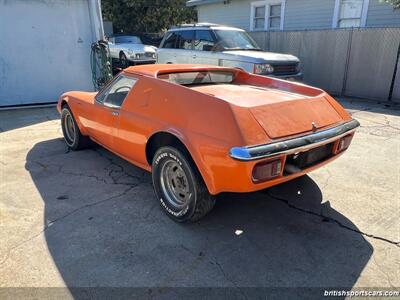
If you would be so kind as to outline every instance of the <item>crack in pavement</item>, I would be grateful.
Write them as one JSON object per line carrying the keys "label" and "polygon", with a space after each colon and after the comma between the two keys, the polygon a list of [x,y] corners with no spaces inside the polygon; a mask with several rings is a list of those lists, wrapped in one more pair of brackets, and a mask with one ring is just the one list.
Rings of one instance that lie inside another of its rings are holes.
{"label": "crack in pavement", "polygon": [[[53,164],[45,164],[39,161],[35,160],[36,161],[29,161],[35,163],[38,165],[45,171],[49,170],[49,166],[53,166],[57,168],[56,173],[60,173],[65,175],[74,176],[91,178],[96,180],[105,184],[113,184],[115,183],[110,183],[105,179],[95,175],[82,173],[78,173],[66,171],[63,170],[64,166],[65,165]],[[32,171],[31,169],[27,167],[26,169],[30,171]]]}
{"label": "crack in pavement", "polygon": [[362,235],[371,238],[383,241],[384,242],[388,243],[400,248],[400,241],[393,241],[389,239],[360,231],[360,230],[352,228],[331,217],[325,215],[321,213],[317,213],[310,210],[298,207],[290,203],[288,199],[283,198],[273,195],[270,191],[266,190],[263,192],[272,198],[279,201],[285,203],[288,207],[311,215],[320,217],[321,218],[325,221],[329,221],[335,223],[340,227],[345,229]]}
{"label": "crack in pavement", "polygon": [[101,182],[105,184],[113,184],[115,183],[110,183],[105,179],[95,175],[81,173],[77,173],[65,171],[61,170],[60,173],[67,175],[81,177],[91,178],[96,180],[97,181]]}
{"label": "crack in pavement", "polygon": [[386,277],[387,281],[392,288],[396,288],[395,287],[391,281],[391,280],[389,276],[382,268],[377,262],[375,257],[376,256],[372,255],[372,259],[374,263],[377,267],[380,272]]}
{"label": "crack in pavement", "polygon": [[[121,177],[125,176],[139,181],[139,183],[149,183],[149,181],[148,180],[144,180],[146,175],[146,171],[142,170],[140,176],[134,175],[131,174],[126,171],[123,165],[116,163],[114,159],[105,155],[96,149],[91,149],[95,152],[101,157],[105,159],[109,162],[108,166],[104,168],[108,172],[108,176],[110,177],[113,182],[113,184],[125,184],[117,181],[121,179]],[[118,168],[118,170],[112,169],[110,169],[110,166],[114,166]]]}
{"label": "crack in pavement", "polygon": [[328,186],[329,182],[329,181],[332,177],[333,176],[329,169],[326,169],[326,171],[328,174],[328,175],[325,181],[323,187],[322,185],[321,189],[324,189]]}
{"label": "crack in pavement", "polygon": [[[231,283],[234,287],[238,289],[241,295],[246,299],[248,299],[247,295],[242,291],[241,287],[237,285],[237,283],[228,276],[222,266],[219,262],[215,256],[213,256],[212,259],[208,259],[206,260],[212,264],[217,266],[220,272],[225,279],[227,281]],[[191,250],[182,244],[181,243],[180,247],[192,255],[197,258],[201,258],[206,256],[205,251],[200,251],[199,255],[195,253]],[[207,240],[209,239],[207,238],[206,238]]]}
{"label": "crack in pavement", "polygon": [[118,194],[96,202],[86,204],[79,207],[65,214],[60,217],[53,220],[51,220],[45,224],[45,225],[41,231],[25,240],[13,246],[7,250],[4,259],[0,262],[0,266],[4,264],[8,259],[12,251],[13,251],[23,245],[31,241],[42,234],[49,228],[57,222],[61,221],[70,216],[83,209],[101,204],[126,195],[128,193],[137,186],[137,185],[129,187],[122,192]]}
{"label": "crack in pavement", "polygon": [[360,125],[361,128],[383,128],[390,128],[395,130],[400,131],[400,128],[392,125],[391,122],[386,115],[383,115],[384,121],[384,123],[376,121],[371,120],[367,118],[359,117],[356,118],[362,120],[378,125],[369,125],[371,126],[365,125]]}

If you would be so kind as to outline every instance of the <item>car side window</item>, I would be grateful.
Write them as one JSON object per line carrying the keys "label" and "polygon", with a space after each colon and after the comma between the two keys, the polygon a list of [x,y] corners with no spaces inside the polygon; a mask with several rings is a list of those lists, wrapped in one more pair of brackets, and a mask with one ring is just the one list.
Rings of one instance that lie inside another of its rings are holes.
{"label": "car side window", "polygon": [[96,101],[104,104],[105,106],[113,108],[120,108],[122,105],[126,97],[130,91],[137,81],[135,78],[129,77],[123,75],[119,75],[110,85],[106,90],[96,97]]}
{"label": "car side window", "polygon": [[195,32],[194,47],[195,50],[206,51],[211,51],[215,44],[215,41],[210,31],[211,30],[196,30]]}
{"label": "car side window", "polygon": [[194,30],[183,30],[176,33],[179,35],[176,48],[181,49],[191,50],[192,49],[192,45],[194,38]]}
{"label": "car side window", "polygon": [[168,32],[167,35],[162,47],[163,48],[176,48],[176,42],[178,37],[176,33],[174,32]]}

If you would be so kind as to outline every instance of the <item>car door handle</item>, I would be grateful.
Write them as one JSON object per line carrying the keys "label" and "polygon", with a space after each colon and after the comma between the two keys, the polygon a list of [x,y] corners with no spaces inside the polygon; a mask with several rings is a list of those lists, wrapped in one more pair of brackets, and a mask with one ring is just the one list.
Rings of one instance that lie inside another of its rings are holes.
{"label": "car door handle", "polygon": [[112,111],[111,115],[112,114],[114,116],[118,116],[119,114],[120,113],[116,111]]}
{"label": "car door handle", "polygon": [[192,58],[197,58],[197,55],[193,55]]}

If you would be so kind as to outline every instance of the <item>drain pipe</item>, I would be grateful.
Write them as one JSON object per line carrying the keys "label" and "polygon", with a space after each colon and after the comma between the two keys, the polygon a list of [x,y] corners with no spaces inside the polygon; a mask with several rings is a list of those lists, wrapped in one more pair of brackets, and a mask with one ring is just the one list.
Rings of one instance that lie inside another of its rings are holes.
{"label": "drain pipe", "polygon": [[94,41],[104,40],[105,37],[102,17],[101,4],[101,0],[86,0],[88,1],[88,5],[91,24],[93,35]]}

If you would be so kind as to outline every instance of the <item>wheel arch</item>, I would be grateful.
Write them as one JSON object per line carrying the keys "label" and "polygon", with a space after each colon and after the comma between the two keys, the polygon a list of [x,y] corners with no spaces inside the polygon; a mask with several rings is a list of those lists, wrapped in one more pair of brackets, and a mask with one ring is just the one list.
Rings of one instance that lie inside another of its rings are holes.
{"label": "wheel arch", "polygon": [[[74,108],[74,105],[70,105],[69,100],[64,98],[64,99],[61,100],[60,105],[60,114],[64,107],[68,107],[69,109],[72,113],[74,119],[77,124],[79,129],[84,136],[88,136],[88,133],[86,129],[81,122],[79,116],[78,118]],[[72,102],[71,104],[73,104]]]}
{"label": "wheel arch", "polygon": [[62,99],[61,103],[60,104],[61,110],[65,107],[63,106],[68,106],[69,108],[68,101],[66,99]]}
{"label": "wheel arch", "polygon": [[145,152],[146,156],[147,163],[151,166],[155,154],[160,147],[169,146],[176,148],[183,151],[187,156],[190,161],[199,173],[205,184],[209,192],[212,193],[213,189],[212,179],[207,173],[205,169],[200,164],[196,158],[192,150],[191,152],[191,147],[188,142],[184,142],[182,137],[178,137],[178,135],[174,133],[167,131],[160,131],[152,134],[148,140],[146,144]]}

